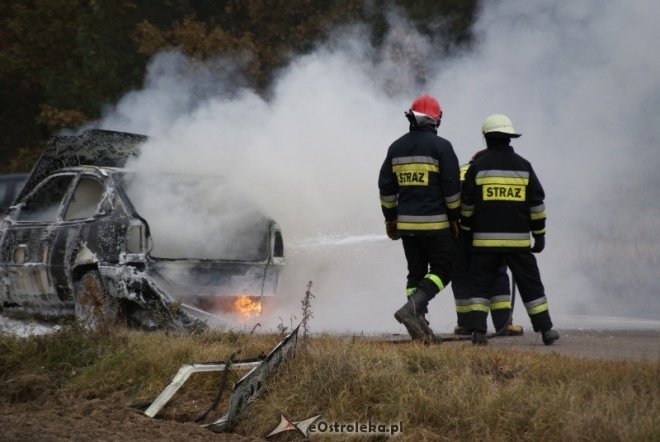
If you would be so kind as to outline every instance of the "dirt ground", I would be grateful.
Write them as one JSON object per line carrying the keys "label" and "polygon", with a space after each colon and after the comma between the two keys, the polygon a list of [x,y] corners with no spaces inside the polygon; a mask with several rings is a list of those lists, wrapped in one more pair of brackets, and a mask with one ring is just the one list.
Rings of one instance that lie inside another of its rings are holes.
{"label": "dirt ground", "polygon": [[[151,419],[125,404],[107,399],[88,400],[72,398],[52,398],[38,408],[32,403],[13,405],[0,405],[0,441],[7,441],[212,441],[239,441],[262,440],[236,435],[216,434],[193,423],[182,423],[170,420]],[[524,336],[495,338],[490,340],[489,345],[493,348],[501,348],[507,351],[522,351],[596,359],[656,362],[660,360],[660,331],[648,330],[631,331],[583,330],[560,330],[562,338],[553,346],[543,346],[539,335],[528,331]],[[446,342],[441,345],[471,345],[468,341],[456,342]]]}
{"label": "dirt ground", "polygon": [[262,440],[229,434],[217,434],[196,424],[149,418],[137,410],[108,399],[80,400],[70,399],[52,399],[36,408],[34,403],[14,405],[0,405],[0,441],[119,441],[123,442],[136,441],[157,441],[161,442],[178,441],[184,442],[219,441],[228,441],[232,442]]}

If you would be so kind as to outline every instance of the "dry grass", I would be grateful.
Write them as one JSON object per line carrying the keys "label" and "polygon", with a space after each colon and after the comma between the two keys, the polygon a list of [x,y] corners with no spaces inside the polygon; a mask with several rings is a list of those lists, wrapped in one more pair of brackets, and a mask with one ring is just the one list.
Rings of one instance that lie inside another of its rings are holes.
{"label": "dry grass", "polygon": [[660,364],[651,364],[587,361],[558,356],[545,356],[462,346],[444,346],[394,345],[341,341],[330,337],[313,341],[307,357],[296,359],[269,388],[269,395],[252,408],[248,427],[247,419],[240,430],[245,434],[256,429],[264,434],[276,424],[279,412],[297,421],[321,413],[323,420],[404,422],[404,438],[414,440],[658,440],[660,436],[660,383]]}
{"label": "dry grass", "polygon": [[[326,422],[403,422],[403,439],[415,440],[660,440],[660,363],[637,363],[588,361],[553,355],[538,355],[460,345],[427,347],[411,344],[396,345],[323,337],[310,339],[306,351],[300,352],[294,361],[280,370],[267,386],[267,394],[255,402],[235,431],[244,435],[263,436],[273,429],[282,413],[293,420],[303,420],[319,413]],[[88,398],[113,398],[127,405],[155,398],[183,363],[218,361],[240,348],[239,359],[268,352],[279,340],[279,336],[207,333],[198,336],[151,334],[118,330],[102,335],[90,335],[74,327],[67,327],[54,335],[30,338],[0,337],[0,402],[36,405],[46,395],[61,395]],[[188,421],[208,405],[215,391],[219,374],[196,375],[165,410],[165,417]],[[276,436],[274,440],[296,439],[295,434]]]}

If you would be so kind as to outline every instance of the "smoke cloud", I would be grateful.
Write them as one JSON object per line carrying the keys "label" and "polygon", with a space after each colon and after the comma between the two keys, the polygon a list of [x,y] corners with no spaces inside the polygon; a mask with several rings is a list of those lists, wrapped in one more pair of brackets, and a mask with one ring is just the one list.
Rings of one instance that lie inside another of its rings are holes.
{"label": "smoke cloud", "polygon": [[[660,6],[649,0],[630,2],[579,1],[580,2],[485,2],[473,30],[478,40],[473,49],[446,55],[435,52],[439,42],[417,35],[401,16],[391,13],[392,32],[381,49],[369,47],[365,29],[354,27],[339,31],[336,38],[310,54],[296,58],[275,80],[268,101],[245,87],[235,62],[222,59],[199,65],[176,52],[161,53],[151,61],[144,89],[130,93],[105,113],[101,128],[143,133],[154,137],[131,167],[138,170],[221,175],[282,226],[288,263],[280,280],[279,302],[269,326],[300,316],[300,302],[309,280],[313,281],[314,331],[404,331],[391,316],[404,301],[406,268],[401,244],[386,239],[378,200],[377,175],[389,144],[408,129],[403,113],[418,94],[430,93],[438,98],[445,112],[439,134],[452,142],[459,159],[465,161],[484,146],[479,130],[483,118],[496,111],[507,114],[523,137],[513,142],[517,152],[531,161],[545,189],[548,212],[547,249],[538,258],[554,321],[561,327],[615,326],[608,316],[643,318],[656,328],[660,317],[658,266],[660,204],[655,196],[660,188],[657,115],[660,108],[660,64],[653,47],[660,38],[660,31],[655,22]],[[451,290],[445,290],[430,305],[430,320],[436,331],[449,331],[456,321]],[[516,322],[530,324],[518,302]],[[209,202],[217,199],[213,189],[207,189]],[[196,216],[194,209],[182,216]],[[637,325],[625,320],[616,324]]]}

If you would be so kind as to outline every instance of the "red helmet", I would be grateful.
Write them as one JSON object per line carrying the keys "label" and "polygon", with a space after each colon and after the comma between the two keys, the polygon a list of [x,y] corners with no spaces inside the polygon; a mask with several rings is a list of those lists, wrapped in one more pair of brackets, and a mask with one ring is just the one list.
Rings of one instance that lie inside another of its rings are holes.
{"label": "red helmet", "polygon": [[437,100],[429,95],[423,95],[416,99],[412,104],[410,110],[416,115],[422,114],[431,118],[437,122],[439,122],[442,116],[442,110]]}

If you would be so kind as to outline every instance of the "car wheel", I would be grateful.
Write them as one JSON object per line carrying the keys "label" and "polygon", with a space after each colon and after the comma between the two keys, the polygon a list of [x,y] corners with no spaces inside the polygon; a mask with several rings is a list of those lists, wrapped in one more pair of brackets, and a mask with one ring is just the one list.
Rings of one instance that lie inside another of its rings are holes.
{"label": "car wheel", "polygon": [[97,270],[86,272],[76,285],[75,294],[75,316],[79,323],[85,328],[91,330],[96,330],[103,329],[116,324],[118,316],[118,309],[116,300],[108,295],[100,275]]}

